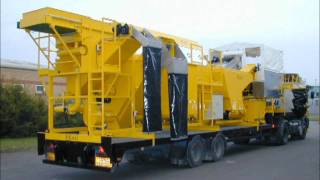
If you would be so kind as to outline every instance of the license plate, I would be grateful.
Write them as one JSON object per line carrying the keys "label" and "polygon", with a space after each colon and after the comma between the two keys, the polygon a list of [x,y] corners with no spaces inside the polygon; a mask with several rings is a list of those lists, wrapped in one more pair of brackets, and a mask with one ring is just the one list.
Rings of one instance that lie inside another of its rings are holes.
{"label": "license plate", "polygon": [[100,157],[96,156],[95,159],[95,166],[102,167],[112,168],[112,164],[110,160],[110,158],[106,157]]}
{"label": "license plate", "polygon": [[51,161],[55,161],[55,153],[51,152],[50,152],[48,153],[47,154],[47,159]]}

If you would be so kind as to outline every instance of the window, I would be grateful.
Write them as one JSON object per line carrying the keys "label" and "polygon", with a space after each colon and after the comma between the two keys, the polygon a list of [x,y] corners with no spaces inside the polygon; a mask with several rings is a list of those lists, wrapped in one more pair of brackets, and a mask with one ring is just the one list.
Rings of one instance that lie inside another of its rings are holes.
{"label": "window", "polygon": [[44,86],[42,85],[37,85],[35,86],[36,94],[44,94]]}
{"label": "window", "polygon": [[314,99],[314,93],[315,92],[311,91],[310,96],[311,99]]}

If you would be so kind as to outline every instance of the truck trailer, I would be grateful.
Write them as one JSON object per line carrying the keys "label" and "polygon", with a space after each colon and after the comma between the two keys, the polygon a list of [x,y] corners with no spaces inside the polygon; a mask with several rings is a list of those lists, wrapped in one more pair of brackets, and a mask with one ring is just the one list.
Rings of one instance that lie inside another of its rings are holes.
{"label": "truck trailer", "polygon": [[[205,162],[214,162],[223,158],[227,142],[233,142],[237,144],[247,144],[253,139],[269,144],[284,145],[291,139],[305,139],[308,127],[307,108],[307,89],[299,75],[268,70],[258,63],[243,63],[238,66],[227,66],[238,62],[237,58],[224,55],[223,51],[216,50],[205,56],[202,45],[197,42],[106,18],[97,20],[81,15],[52,8],[44,8],[24,13],[22,18],[16,25],[27,32],[38,48],[39,76],[43,81],[48,99],[48,128],[43,132],[38,132],[38,155],[44,155],[43,162],[48,164],[109,171],[117,167],[124,157],[130,162],[145,161],[148,157],[152,157],[159,152],[174,165],[188,167],[196,167]],[[56,95],[54,81],[62,78],[66,83],[64,94]]]}

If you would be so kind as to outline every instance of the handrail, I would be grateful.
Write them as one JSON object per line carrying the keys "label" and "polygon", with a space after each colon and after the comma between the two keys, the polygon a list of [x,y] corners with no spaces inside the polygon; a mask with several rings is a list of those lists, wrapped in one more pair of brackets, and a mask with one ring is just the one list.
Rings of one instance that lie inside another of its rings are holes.
{"label": "handrail", "polygon": [[[36,40],[32,35],[30,32],[30,30],[26,30],[26,31],[31,38],[37,46],[39,51],[43,54],[44,58],[45,56],[49,64],[51,64],[54,69],[55,67],[55,65],[51,62],[50,58],[44,51],[40,46]],[[40,65],[40,57],[38,54],[38,68]]]}
{"label": "handrail", "polygon": [[77,64],[78,67],[80,67],[80,64],[78,60],[73,54],[64,41],[56,29],[54,25],[50,24],[50,28],[54,31],[55,35],[57,36],[59,40],[67,51],[71,57],[73,61]]}

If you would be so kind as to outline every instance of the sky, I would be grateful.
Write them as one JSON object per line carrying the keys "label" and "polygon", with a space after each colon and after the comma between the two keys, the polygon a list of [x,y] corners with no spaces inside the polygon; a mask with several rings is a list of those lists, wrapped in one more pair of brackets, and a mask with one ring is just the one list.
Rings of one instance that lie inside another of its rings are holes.
{"label": "sky", "polygon": [[284,72],[299,72],[308,84],[314,85],[317,78],[317,85],[319,82],[319,0],[206,0],[151,0],[80,0],[76,1],[72,0],[1,0],[1,58],[23,60],[32,62],[36,62],[37,56],[37,51],[36,46],[25,32],[16,28],[16,23],[22,18],[22,13],[45,7],[52,7],[81,14],[97,19],[104,17],[114,19],[120,22],[125,22],[143,27],[194,40],[201,43],[206,49],[220,46],[236,42],[240,42],[264,44],[270,47],[284,51]]}

